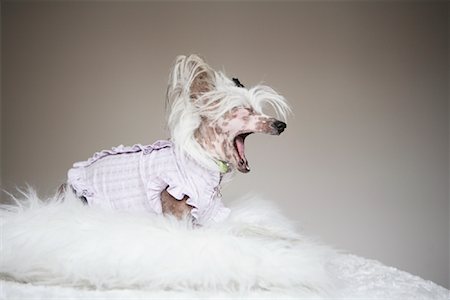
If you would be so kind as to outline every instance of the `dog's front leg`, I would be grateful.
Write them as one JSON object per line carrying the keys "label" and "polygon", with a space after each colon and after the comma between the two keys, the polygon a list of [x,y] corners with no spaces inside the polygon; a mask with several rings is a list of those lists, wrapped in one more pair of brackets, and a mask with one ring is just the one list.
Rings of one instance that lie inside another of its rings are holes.
{"label": "dog's front leg", "polygon": [[172,196],[166,191],[168,190],[164,190],[161,194],[161,197],[162,211],[164,215],[174,215],[177,219],[181,219],[187,216],[190,212],[192,208],[192,206],[188,205],[186,202],[188,198],[186,195],[182,200],[178,200]]}

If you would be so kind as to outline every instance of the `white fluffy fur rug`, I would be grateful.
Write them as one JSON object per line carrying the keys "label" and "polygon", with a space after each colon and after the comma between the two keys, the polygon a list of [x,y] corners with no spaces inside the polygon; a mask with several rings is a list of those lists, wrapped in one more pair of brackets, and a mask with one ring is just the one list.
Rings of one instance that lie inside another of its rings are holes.
{"label": "white fluffy fur rug", "polygon": [[273,204],[260,200],[256,197],[247,197],[229,205],[232,209],[231,217],[225,222],[209,228],[192,228],[188,222],[153,215],[103,211],[85,206],[70,193],[63,202],[52,199],[41,201],[32,189],[13,205],[2,205],[0,210],[2,239],[0,269],[1,279],[38,284],[80,287],[86,289],[134,289],[158,291],[188,291],[226,293],[235,293],[275,291],[289,291],[289,296],[308,297],[331,296],[335,283],[327,270],[327,264],[335,255],[334,251],[296,232],[292,223],[285,218]]}

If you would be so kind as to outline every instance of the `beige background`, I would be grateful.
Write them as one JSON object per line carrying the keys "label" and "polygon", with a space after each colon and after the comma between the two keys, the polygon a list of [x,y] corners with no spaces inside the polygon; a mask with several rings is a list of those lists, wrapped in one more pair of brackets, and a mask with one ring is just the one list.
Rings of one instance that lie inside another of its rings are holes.
{"label": "beige background", "polygon": [[308,3],[232,2],[228,3],[22,2],[2,2],[2,153],[1,168],[3,187],[7,188],[28,183],[36,187],[42,195],[48,195],[64,180],[66,171],[74,161],[87,159],[95,151],[120,144],[149,143],[167,136],[164,120],[164,94],[169,67],[177,54],[200,53],[212,65],[240,78],[248,86],[264,81],[286,96],[295,114],[289,119],[287,132],[279,137],[253,136],[248,139],[248,155],[253,171],[247,175],[240,175],[223,193],[229,200],[252,190],[274,200],[309,233],[319,236],[327,243],[408,271],[449,287],[449,204],[448,41],[448,3]]}

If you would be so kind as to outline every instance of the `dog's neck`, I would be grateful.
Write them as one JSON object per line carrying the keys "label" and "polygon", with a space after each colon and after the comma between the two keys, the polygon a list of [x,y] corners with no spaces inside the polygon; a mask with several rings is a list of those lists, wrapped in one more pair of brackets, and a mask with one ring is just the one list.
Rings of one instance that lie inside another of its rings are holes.
{"label": "dog's neck", "polygon": [[214,127],[209,126],[205,126],[205,124],[201,124],[197,129],[194,134],[195,140],[200,146],[208,155],[215,163],[218,167],[219,172],[223,174],[231,171],[231,166],[229,162],[222,159],[223,153],[220,152],[224,150],[220,146],[220,141],[217,140],[217,135],[211,132],[215,130]]}

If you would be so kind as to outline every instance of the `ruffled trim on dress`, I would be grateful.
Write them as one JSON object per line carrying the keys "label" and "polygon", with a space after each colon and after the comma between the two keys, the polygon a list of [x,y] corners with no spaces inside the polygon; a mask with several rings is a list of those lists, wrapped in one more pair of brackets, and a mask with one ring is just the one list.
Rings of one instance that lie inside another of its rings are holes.
{"label": "ruffled trim on dress", "polygon": [[201,220],[199,220],[199,210],[195,202],[197,202],[190,197],[189,197],[186,202],[186,204],[190,205],[192,208],[190,212],[190,213],[194,220],[196,224],[202,224]]}
{"label": "ruffled trim on dress", "polygon": [[107,156],[114,155],[130,153],[142,152],[145,154],[149,154],[154,150],[158,150],[164,148],[173,146],[172,142],[165,140],[159,140],[152,144],[148,145],[136,144],[132,146],[128,146],[120,145],[107,150],[103,150],[95,153],[92,157],[85,161],[77,162],[73,164],[73,168],[68,171],[68,182],[74,190],[77,197],[85,197],[90,205],[94,201],[94,193],[90,191],[88,186],[86,183],[84,169],[82,169],[91,165],[98,160]]}
{"label": "ruffled trim on dress", "polygon": [[159,140],[152,144],[148,145],[136,144],[132,146],[128,146],[120,145],[109,150],[104,150],[97,152],[90,158],[88,160],[74,163],[73,167],[76,168],[81,167],[85,167],[89,166],[98,160],[104,157],[111,155],[140,152],[143,150],[144,154],[148,154],[154,150],[158,150],[167,147],[171,147],[173,146],[172,142],[165,140]]}
{"label": "ruffled trim on dress", "polygon": [[186,195],[184,187],[179,185],[173,186],[169,185],[167,189],[167,192],[173,197],[178,200],[181,200],[185,197],[183,196],[188,196],[190,195]]}

